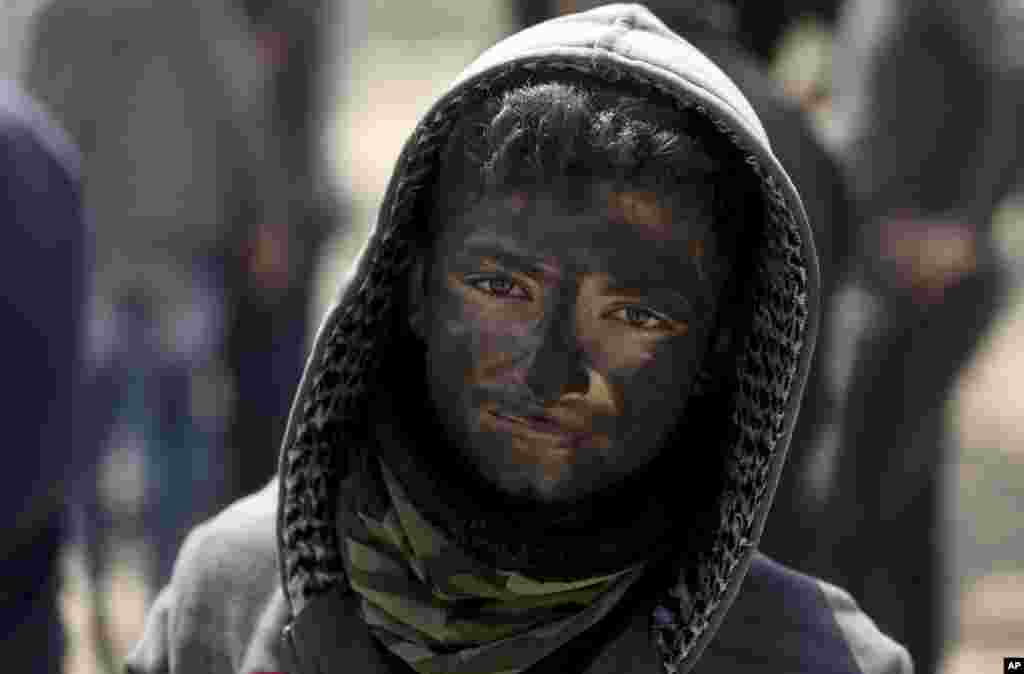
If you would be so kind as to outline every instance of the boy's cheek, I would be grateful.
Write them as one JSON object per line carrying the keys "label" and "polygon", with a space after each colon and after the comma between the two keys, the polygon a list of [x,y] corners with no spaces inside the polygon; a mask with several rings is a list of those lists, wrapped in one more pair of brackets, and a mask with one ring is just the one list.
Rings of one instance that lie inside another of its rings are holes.
{"label": "boy's cheek", "polygon": [[609,339],[595,339],[583,340],[582,345],[593,368],[601,372],[612,373],[618,378],[627,377],[638,371],[654,365],[657,358],[657,344],[648,339],[631,339],[620,337]]}
{"label": "boy's cheek", "polygon": [[451,336],[473,335],[478,343],[485,348],[492,346],[514,349],[517,342],[530,339],[536,323],[525,316],[514,315],[509,311],[503,311],[461,298],[457,298],[450,305],[452,310],[447,313],[451,317],[446,322],[450,327]]}
{"label": "boy's cheek", "polygon": [[446,366],[464,371],[468,384],[494,380],[511,378],[507,383],[517,383],[522,377],[522,373],[517,372],[518,354],[524,353],[533,342],[529,324],[504,318],[496,318],[485,310],[471,304],[460,303],[442,318],[444,329],[441,352],[446,354]]}
{"label": "boy's cheek", "polygon": [[665,348],[663,344],[661,348],[652,348],[631,358],[620,357],[616,360],[615,367],[608,368],[608,378],[614,387],[623,392],[626,399],[632,401],[632,407],[637,410],[652,409],[677,400],[681,392],[689,391],[693,376],[694,368],[685,355]]}

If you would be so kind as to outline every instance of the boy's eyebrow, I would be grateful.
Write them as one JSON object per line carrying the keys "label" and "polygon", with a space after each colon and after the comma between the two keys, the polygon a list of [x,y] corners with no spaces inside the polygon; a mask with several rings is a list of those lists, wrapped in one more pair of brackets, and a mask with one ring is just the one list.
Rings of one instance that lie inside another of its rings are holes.
{"label": "boy's eyebrow", "polygon": [[686,309],[692,311],[703,306],[700,302],[695,303],[686,294],[660,283],[655,279],[645,276],[620,276],[610,276],[607,280],[605,291],[613,293],[621,293],[638,292],[658,297],[665,297],[676,303],[683,305]]}
{"label": "boy's eyebrow", "polygon": [[561,277],[561,268],[543,257],[507,247],[497,242],[487,241],[481,241],[475,242],[471,240],[466,242],[459,253],[460,256],[470,256],[476,258],[491,258],[501,264],[539,274],[551,275],[557,277]]}

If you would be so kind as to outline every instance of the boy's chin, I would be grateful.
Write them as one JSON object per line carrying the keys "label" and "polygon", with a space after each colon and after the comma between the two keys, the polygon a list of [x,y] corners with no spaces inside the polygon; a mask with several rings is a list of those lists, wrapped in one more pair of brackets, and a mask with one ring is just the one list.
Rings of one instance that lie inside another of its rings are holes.
{"label": "boy's chin", "polygon": [[545,474],[542,469],[518,472],[513,475],[492,475],[489,480],[493,486],[512,503],[527,507],[534,506],[541,509],[571,506],[585,500],[601,491],[601,485],[590,481],[582,482],[575,477],[570,470],[555,478]]}
{"label": "boy's chin", "polygon": [[481,434],[476,436],[473,451],[463,454],[479,480],[510,506],[528,510],[550,506],[554,510],[561,506],[569,506],[592,498],[620,480],[625,476],[608,474],[608,466],[599,461],[587,461],[581,451],[552,448],[543,444],[524,443],[521,438],[512,438],[503,434]]}

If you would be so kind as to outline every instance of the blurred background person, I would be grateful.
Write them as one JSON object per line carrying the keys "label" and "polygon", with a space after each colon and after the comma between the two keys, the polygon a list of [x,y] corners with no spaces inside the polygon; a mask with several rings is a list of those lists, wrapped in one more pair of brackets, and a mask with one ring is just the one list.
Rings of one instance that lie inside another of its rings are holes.
{"label": "blurred background person", "polygon": [[81,473],[89,474],[97,459],[98,443],[92,428],[86,392],[85,323],[90,242],[80,200],[77,150],[41,107],[10,80],[0,78],[0,287],[4,288],[0,311],[8,389],[4,401],[7,476],[0,500],[0,520],[5,541],[0,546],[0,661],[12,671],[55,672],[61,669],[65,641],[59,606],[61,548],[68,542],[70,529],[65,504]]}
{"label": "blurred background person", "polygon": [[835,59],[835,133],[859,205],[859,280],[875,306],[857,343],[840,444],[839,484],[830,515],[830,553],[841,584],[848,588],[880,625],[909,648],[918,672],[929,674],[939,665],[950,619],[948,522],[942,515],[951,494],[942,490],[943,475],[953,457],[946,432],[947,402],[960,373],[1005,300],[1009,277],[991,233],[993,212],[1019,180],[1024,151],[1022,131],[1024,42],[1024,7],[994,0],[850,0],[844,10]]}
{"label": "blurred background person", "polygon": [[150,574],[155,583],[168,577],[175,549],[188,526],[215,508],[227,476],[222,474],[226,409],[217,406],[220,395],[203,395],[224,384],[217,365],[225,318],[227,269],[233,254],[244,246],[249,228],[261,219],[268,206],[261,197],[267,181],[260,176],[265,148],[261,75],[255,50],[245,39],[240,17],[218,3],[182,3],[154,0],[127,3],[54,0],[42,6],[33,23],[25,74],[26,86],[53,111],[80,146],[83,157],[84,202],[95,221],[97,255],[94,286],[96,290],[95,347],[107,377],[116,380],[117,401],[108,436],[109,449],[123,466],[134,455],[142,468],[142,502],[138,519],[114,517],[98,492],[89,507],[90,541],[99,565],[116,526],[129,527],[118,535],[145,538],[155,553]]}
{"label": "blurred background person", "polygon": [[[667,26],[692,43],[728,74],[751,102],[772,140],[773,148],[802,195],[815,236],[821,269],[823,309],[828,310],[849,264],[853,238],[852,204],[837,160],[831,155],[799,101],[790,98],[770,73],[771,58],[788,26],[803,12],[833,10],[835,3],[764,3],[745,3],[732,0],[653,0],[645,3]],[[820,519],[830,486],[817,477],[836,408],[829,382],[830,324],[823,320],[802,406],[779,487],[774,498],[772,516],[759,548],[792,567],[830,579],[832,575],[818,542],[828,523]],[[515,4],[521,22],[530,23],[541,20],[544,8],[551,14],[585,10],[606,3],[590,0],[536,2],[529,0]]]}
{"label": "blurred background person", "polygon": [[336,43],[348,15],[346,3],[321,0],[299,3],[282,0],[233,0],[242,11],[266,73],[266,162],[273,162],[273,182],[264,187],[275,207],[253,230],[237,264],[227,336],[227,360],[236,392],[229,430],[228,456],[233,482],[230,495],[235,499],[258,489],[274,474],[276,459],[293,392],[305,360],[319,259],[330,237],[348,229],[349,208],[346,196],[337,188],[331,174],[324,142],[329,105],[339,89],[345,49]]}
{"label": "blurred background person", "polygon": [[26,85],[51,107],[83,149],[84,199],[97,224],[96,317],[93,343],[116,398],[107,433],[110,471],[122,473],[134,463],[142,465],[130,483],[144,482],[137,503],[124,493],[125,480],[97,489],[87,504],[90,556],[102,572],[110,541],[140,539],[153,554],[148,576],[149,588],[165,583],[184,531],[223,505],[270,480],[288,401],[304,360],[315,263],[323,239],[342,222],[341,202],[325,179],[320,147],[322,30],[330,30],[323,10],[291,3],[187,2],[160,0],[127,3],[51,0],[34,16],[25,73]]}
{"label": "blurred background person", "polygon": [[[716,22],[727,20],[731,27],[732,37],[740,42],[748,54],[764,66],[773,60],[788,29],[799,19],[812,16],[829,25],[835,24],[842,0],[778,0],[769,3],[738,0],[655,0],[656,13],[667,22],[670,15],[689,16],[691,24],[694,16],[704,16]],[[569,14],[581,8],[609,3],[592,0],[511,0],[511,13],[515,22],[522,27],[530,26],[556,14]]]}

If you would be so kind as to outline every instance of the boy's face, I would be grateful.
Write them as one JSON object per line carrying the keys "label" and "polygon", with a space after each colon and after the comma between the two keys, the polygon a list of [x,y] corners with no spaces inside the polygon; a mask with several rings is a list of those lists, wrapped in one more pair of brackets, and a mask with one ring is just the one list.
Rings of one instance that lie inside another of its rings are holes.
{"label": "boy's face", "polygon": [[[708,270],[714,251],[710,215],[683,197],[665,198],[652,192],[620,190],[598,182],[576,201],[533,192],[487,199],[443,224],[424,281],[413,294],[412,328],[426,341],[428,384],[433,404],[459,450],[483,476],[503,491],[548,502],[569,502],[616,482],[654,459],[678,420],[705,349],[719,292]],[[673,452],[709,451],[702,439],[682,437]]]}

